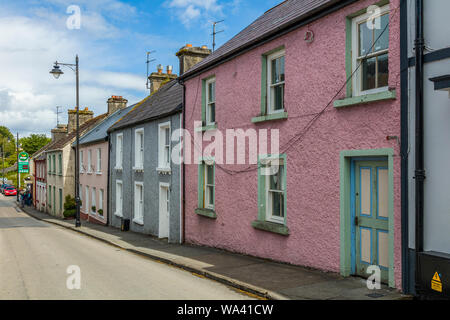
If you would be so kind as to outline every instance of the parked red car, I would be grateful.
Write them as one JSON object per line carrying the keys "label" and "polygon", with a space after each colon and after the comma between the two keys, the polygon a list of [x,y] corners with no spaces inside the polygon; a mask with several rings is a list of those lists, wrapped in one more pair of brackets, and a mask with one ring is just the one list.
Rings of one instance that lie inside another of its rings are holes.
{"label": "parked red car", "polygon": [[7,196],[16,196],[17,194],[17,190],[13,187],[8,187],[4,189],[4,195]]}

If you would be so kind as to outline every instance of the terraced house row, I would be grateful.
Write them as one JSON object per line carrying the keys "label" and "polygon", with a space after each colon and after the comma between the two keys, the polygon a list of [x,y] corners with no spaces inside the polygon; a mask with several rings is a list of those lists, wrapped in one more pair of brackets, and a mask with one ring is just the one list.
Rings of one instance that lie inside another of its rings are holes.
{"label": "terraced house row", "polygon": [[[186,45],[177,52],[180,76],[173,74],[171,65],[150,75],[151,91],[145,99],[130,106],[122,96],[112,96],[107,102],[107,112],[95,118],[88,109],[81,111],[80,172],[81,218],[166,239],[170,242],[198,244],[338,273],[344,276],[370,276],[369,266],[379,266],[382,282],[403,292],[450,295],[449,282],[444,280],[441,292],[429,286],[435,272],[450,276],[450,203],[444,191],[449,189],[450,173],[447,167],[450,136],[447,120],[450,116],[450,55],[448,40],[442,30],[449,23],[444,14],[450,5],[447,1],[393,0],[287,0],[270,9],[214,52],[203,46]],[[34,155],[36,163],[36,208],[55,215],[63,215],[65,196],[74,194],[74,145],[73,110],[69,110],[69,124],[52,130],[52,142]]]}

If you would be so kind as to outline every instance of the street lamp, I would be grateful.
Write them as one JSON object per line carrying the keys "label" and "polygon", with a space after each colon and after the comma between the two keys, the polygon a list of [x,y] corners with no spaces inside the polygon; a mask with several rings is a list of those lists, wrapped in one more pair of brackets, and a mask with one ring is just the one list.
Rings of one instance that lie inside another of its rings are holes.
{"label": "street lamp", "polygon": [[64,73],[60,68],[60,66],[65,66],[69,68],[76,73],[76,134],[75,167],[75,191],[76,213],[76,218],[75,227],[81,227],[80,216],[80,208],[79,185],[79,62],[78,55],[76,55],[75,64],[60,63],[56,61],[50,73],[57,79]]}

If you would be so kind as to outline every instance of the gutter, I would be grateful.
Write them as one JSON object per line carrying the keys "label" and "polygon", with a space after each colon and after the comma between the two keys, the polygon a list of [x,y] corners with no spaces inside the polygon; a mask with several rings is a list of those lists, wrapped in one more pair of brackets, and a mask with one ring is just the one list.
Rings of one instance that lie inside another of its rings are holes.
{"label": "gutter", "polygon": [[424,112],[423,95],[424,75],[423,71],[424,67],[424,48],[423,5],[423,0],[416,0],[416,28],[415,51],[416,70],[415,79],[415,178],[415,248],[416,252],[415,281],[416,294],[420,294],[421,289],[421,280],[419,259],[419,255],[424,249],[424,182],[425,178],[424,159]]}
{"label": "gutter", "polygon": [[236,48],[216,60],[214,60],[190,72],[188,71],[182,75],[179,76],[179,79],[186,80],[190,79],[201,73],[208,71],[245,53],[250,51],[257,47],[269,42],[275,39],[321,18],[341,9],[346,6],[358,1],[360,0],[336,0],[331,3],[326,4],[296,19],[285,25],[283,25],[274,30]]}

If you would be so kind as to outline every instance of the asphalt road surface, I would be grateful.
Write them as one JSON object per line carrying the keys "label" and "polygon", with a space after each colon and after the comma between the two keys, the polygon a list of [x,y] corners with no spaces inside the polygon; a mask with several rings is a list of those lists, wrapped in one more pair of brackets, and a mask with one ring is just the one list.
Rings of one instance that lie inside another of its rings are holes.
{"label": "asphalt road surface", "polygon": [[5,197],[0,194],[0,299],[153,299],[181,299],[251,299],[251,297],[214,281],[196,276],[190,273],[125,251],[91,238],[60,227],[37,220],[15,208],[15,197]]}

